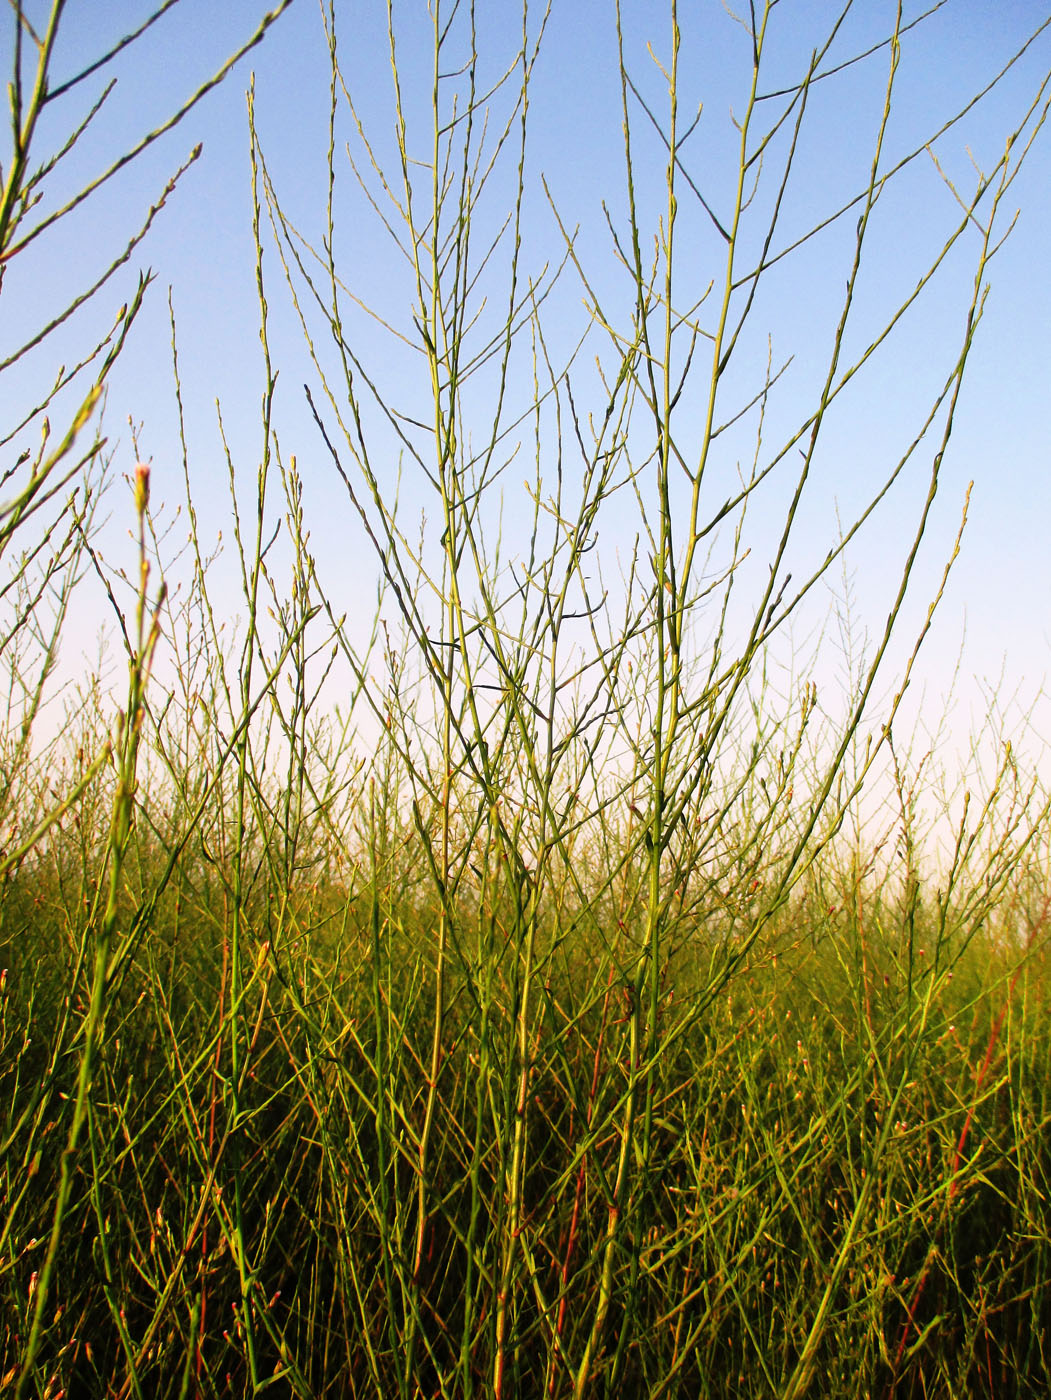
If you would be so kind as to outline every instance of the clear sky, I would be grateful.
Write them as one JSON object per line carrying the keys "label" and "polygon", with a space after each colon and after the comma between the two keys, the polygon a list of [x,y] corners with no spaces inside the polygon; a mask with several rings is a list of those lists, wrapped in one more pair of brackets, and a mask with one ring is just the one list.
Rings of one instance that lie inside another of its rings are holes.
{"label": "clear sky", "polygon": [[[261,45],[173,133],[10,268],[3,290],[0,347],[3,357],[110,260],[197,141],[205,150],[165,207],[146,243],[71,335],[0,379],[0,412],[6,421],[22,412],[59,362],[106,325],[146,264],[158,279],[108,397],[107,420],[120,472],[134,464],[127,419],[141,423],[141,450],[153,461],[155,496],[175,502],[182,494],[166,319],[169,284],[177,313],[191,468],[203,529],[212,537],[230,523],[214,403],[219,399],[246,491],[258,457],[261,366],[254,278],[245,87],[253,70],[262,150],[291,218],[319,245],[326,201],[328,61],[317,3],[295,0]],[[983,709],[982,693],[1036,703],[1036,734],[1016,736],[1032,752],[1051,724],[1040,692],[1051,658],[1051,446],[1049,381],[1051,130],[1042,132],[1004,203],[1021,212],[1014,232],[987,272],[992,289],[970,363],[943,480],[900,638],[907,653],[954,539],[967,484],[973,480],[969,528],[920,672],[931,720],[938,719],[964,635],[962,700],[953,721],[960,739]],[[630,312],[630,290],[614,259],[602,202],[623,231],[626,189],[612,0],[554,0],[531,91],[523,246],[523,272],[537,274],[560,255],[560,234],[540,181],[544,175],[564,225],[577,228],[585,270],[615,313]],[[819,456],[794,561],[801,574],[834,542],[837,513],[845,520],[911,439],[958,354],[979,238],[972,232],[840,403]],[[257,25],[265,7],[256,0],[182,0],[114,70],[119,81],[100,120],[56,177],[61,190],[96,172],[180,104]],[[770,335],[775,365],[795,356],[770,408],[770,441],[809,414],[830,350],[854,243],[855,211],[773,270],[756,304],[726,402],[742,404],[760,387]],[[1047,16],[1041,0],[950,0],[905,37],[881,170],[927,139],[1006,63]],[[296,452],[305,476],[308,520],[326,586],[352,608],[370,590],[375,566],[304,407],[305,357],[273,251],[266,253],[273,358],[281,373],[276,420],[284,453]],[[775,247],[781,247],[862,188],[879,123],[890,55],[887,49],[816,84]],[[704,110],[683,165],[720,216],[731,208],[737,140],[731,116],[744,110],[750,79],[750,40],[717,0],[681,3],[680,106],[683,121]],[[941,248],[960,212],[929,155],[921,155],[886,192],[875,210],[844,354],[856,354]],[[927,481],[934,443],[926,445],[848,556],[857,628],[872,637],[880,632]],[[990,170],[1051,69],[1051,29],[1046,29],[996,91],[934,147],[945,172],[969,193],[976,165]],[[357,189],[343,155],[337,188],[337,254],[346,286],[411,331],[408,284],[391,243]],[[377,150],[391,157],[391,76],[384,4],[340,1],[336,9],[346,77]],[[771,17],[764,92],[796,81],[841,7],[826,0],[783,0]],[[152,11],[138,0],[68,0],[56,72],[74,72]],[[653,60],[670,56],[670,24],[660,0],[623,0],[626,61],[655,112],[666,113],[666,86]],[[426,156],[431,30],[425,5],[395,3],[412,153]],[[684,188],[677,255],[683,304],[724,276],[720,240]],[[521,10],[509,0],[479,4],[480,71],[496,76],[513,57],[521,32]],[[543,327],[554,353],[566,352],[588,325],[579,279],[569,269],[543,306]],[[664,208],[662,151],[635,104],[636,194],[651,235]],[[878,43],[893,28],[894,4],[863,0],[846,19],[824,69]],[[407,366],[386,336],[362,316],[352,322],[361,359],[398,381]],[[66,98],[42,133],[41,153],[67,134],[101,86],[91,79]],[[786,488],[776,485],[755,501],[755,569],[779,522]],[[716,496],[754,440],[754,424],[742,435],[727,434],[713,468]],[[76,640],[89,660],[97,598],[78,614]],[[615,516],[601,543],[609,560],[630,545]],[[779,175],[774,151],[754,209],[768,208]],[[608,350],[599,337],[580,357],[579,392],[586,393],[593,354]],[[0,20],[0,62],[9,73],[14,17]],[[832,593],[799,622],[802,639],[829,613]],[[831,691],[843,681],[833,646],[819,672]],[[683,414],[683,442],[701,430],[702,401]],[[503,177],[486,217],[502,218],[511,182]],[[336,142],[363,151],[344,109]],[[429,508],[425,493],[409,479],[402,490],[414,510]],[[115,491],[109,505],[115,523],[129,512]],[[39,23],[46,6],[29,0],[25,11]],[[927,7],[906,4],[907,21]]]}

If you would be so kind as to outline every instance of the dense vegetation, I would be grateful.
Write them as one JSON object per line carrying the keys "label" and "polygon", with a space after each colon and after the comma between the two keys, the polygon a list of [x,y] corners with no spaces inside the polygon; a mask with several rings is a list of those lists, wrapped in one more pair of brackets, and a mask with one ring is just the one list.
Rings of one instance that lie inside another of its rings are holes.
{"label": "dense vegetation", "polygon": [[[906,22],[862,60],[888,73],[875,146],[855,197],[785,246],[780,229],[812,86],[838,65],[834,28],[794,85],[764,97],[759,75],[778,13],[750,14],[736,176],[708,200],[690,179],[678,103],[680,29],[672,6],[665,118],[656,117],[620,49],[628,196],[613,231],[628,300],[610,300],[565,224],[562,273],[525,266],[527,113],[541,26],[523,14],[521,48],[489,83],[470,6],[435,8],[431,108],[403,91],[392,33],[395,121],[388,146],[357,124],[330,5],[322,8],[331,69],[330,186],[342,181],[340,122],[359,140],[353,176],[404,252],[403,363],[362,359],[357,293],[335,257],[337,200],[313,243],[284,206],[249,104],[264,404],[252,499],[228,448],[237,624],[200,528],[183,435],[188,551],[153,504],[150,466],[127,472],[135,558],[106,558],[96,512],[111,461],[98,404],[150,285],[144,277],[109,335],[2,431],[9,502],[0,508],[6,722],[0,734],[0,1396],[304,1396],[1001,1396],[1042,1393],[1049,1371],[1051,1240],[1051,820],[1040,776],[994,727],[964,779],[941,778],[937,750],[902,736],[902,700],[942,592],[932,595],[886,700],[877,702],[936,494],[1008,190],[1044,119],[1046,77],[992,172],[982,173],[916,290],[850,358],[854,290],[875,204],[907,162],[880,164]],[[974,259],[973,293],[936,402],[837,537],[816,542],[798,527],[842,393],[944,266],[964,248]],[[843,714],[834,714],[783,637],[887,494],[927,462],[883,632],[854,658]],[[845,292],[813,398],[775,442],[776,367],[744,393],[736,370],[763,276],[829,225],[848,224]],[[316,439],[376,566],[375,609],[347,618],[312,551],[300,466],[280,450],[270,304],[285,294],[303,325]],[[54,162],[29,159],[38,116],[123,57],[135,38],[61,83],[51,73],[62,0],[39,31],[14,0],[13,133],[0,214],[3,276],[80,203],[34,213]],[[72,598],[94,587],[112,604],[129,677],[123,697],[88,679],[52,695]],[[594,369],[552,363],[543,308],[572,276],[590,314]],[[757,571],[750,531],[785,474],[784,511]],[[658,152],[667,203],[649,225],[634,193]],[[427,495],[423,523],[406,523],[391,461]],[[80,299],[0,368],[40,353],[84,308]],[[627,554],[597,562],[597,526],[612,515]],[[754,461],[728,475],[720,453],[745,429]],[[107,293],[156,211],[88,297]],[[183,403],[173,312],[173,395]]]}

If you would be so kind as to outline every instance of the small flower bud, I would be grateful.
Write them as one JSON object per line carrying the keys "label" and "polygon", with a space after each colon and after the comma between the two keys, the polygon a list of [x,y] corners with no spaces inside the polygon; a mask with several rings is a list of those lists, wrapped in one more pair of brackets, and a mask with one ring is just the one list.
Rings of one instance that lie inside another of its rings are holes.
{"label": "small flower bud", "polygon": [[148,464],[141,462],[136,464],[134,476],[134,492],[136,512],[141,516],[145,513],[149,500],[149,490],[150,468]]}

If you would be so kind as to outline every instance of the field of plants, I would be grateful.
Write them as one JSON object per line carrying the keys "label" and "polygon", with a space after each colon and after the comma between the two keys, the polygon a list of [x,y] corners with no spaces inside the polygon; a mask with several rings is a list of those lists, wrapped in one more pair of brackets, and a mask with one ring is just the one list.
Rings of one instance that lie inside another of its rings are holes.
{"label": "field of plants", "polygon": [[[389,131],[365,123],[343,55],[353,48],[353,7],[323,0],[316,35],[329,64],[328,185],[308,226],[284,198],[250,94],[246,129],[258,298],[258,455],[247,463],[219,428],[230,502],[221,555],[199,522],[174,289],[166,363],[183,458],[148,461],[148,424],[117,444],[104,397],[146,299],[165,295],[144,273],[104,337],[61,365],[51,347],[121,285],[184,170],[77,299],[0,358],[0,677],[0,1397],[462,1397],[1039,1397],[1051,1378],[1051,809],[1042,770],[992,712],[965,765],[945,735],[908,719],[907,696],[961,545],[949,539],[929,594],[910,612],[994,257],[1012,223],[1014,179],[1042,137],[1051,77],[1021,92],[1013,62],[987,81],[1019,106],[994,169],[977,170],[916,287],[860,336],[853,330],[876,206],[963,114],[949,110],[900,157],[886,158],[902,50],[924,40],[923,20],[890,4],[883,42],[844,58],[838,8],[792,84],[765,80],[784,7],[745,5],[735,41],[743,78],[730,165],[705,189],[692,158],[700,117],[680,94],[680,14],[662,14],[658,109],[627,45],[620,5],[605,18],[618,37],[624,188],[609,210],[609,257],[583,245],[528,162],[532,83],[544,56],[544,12],[516,10],[498,53],[473,3],[391,7]],[[106,81],[173,5],[162,4],[118,45],[56,68],[67,3],[11,4],[11,143],[0,172],[0,290],[217,85],[249,48],[279,42],[285,0],[184,106],[68,197],[49,185],[102,109]],[[850,515],[817,538],[810,509],[844,405],[945,269],[963,257],[969,286],[940,388]],[[831,228],[839,231],[838,309],[806,404],[765,345],[762,287]],[[879,73],[882,93],[854,197],[833,209],[792,202],[816,94],[859,71]],[[917,508],[898,511],[888,606],[864,640],[849,617],[849,555],[908,481]],[[312,543],[306,464],[329,475],[351,553],[374,562],[373,592],[351,599]],[[63,669],[82,595],[107,607],[123,688]],[[833,704],[795,625],[846,576],[836,618],[850,681]],[[339,256],[341,219],[374,219],[396,248],[404,289]],[[560,360],[553,309],[564,298],[587,310],[587,344]],[[279,385],[278,319],[298,327],[307,386]],[[534,266],[528,241],[538,197],[563,246],[558,264]],[[280,404],[299,396],[311,436],[286,453]],[[46,390],[13,403],[28,362],[45,366]],[[424,35],[431,79],[408,83]],[[664,201],[643,206],[657,169]]]}

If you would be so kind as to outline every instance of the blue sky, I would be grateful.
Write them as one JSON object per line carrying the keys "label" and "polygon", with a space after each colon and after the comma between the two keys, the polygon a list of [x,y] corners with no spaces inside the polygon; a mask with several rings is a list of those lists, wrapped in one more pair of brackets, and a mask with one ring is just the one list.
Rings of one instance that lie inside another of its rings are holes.
{"label": "blue sky", "polygon": [[[251,231],[245,87],[253,70],[262,149],[289,214],[308,237],[319,240],[325,211],[328,69],[318,5],[296,0],[264,41],[187,120],[9,271],[0,343],[4,353],[103,265],[198,140],[205,152],[178,187],[125,278],[101,295],[76,332],[0,382],[5,418],[109,319],[147,262],[157,276],[130,351],[113,380],[106,412],[118,472],[133,466],[128,417],[141,424],[141,447],[154,463],[155,498],[177,501],[181,491],[168,342],[167,286],[176,306],[194,489],[205,532],[229,531],[229,515],[214,403],[219,398],[245,490],[255,474],[261,370]],[[973,480],[969,527],[917,680],[934,722],[966,632],[956,738],[961,742],[990,692],[1036,701],[1051,658],[1049,355],[1051,308],[1047,229],[1051,223],[1051,131],[1042,133],[1004,203],[1021,211],[1016,229],[989,269],[991,294],[971,359],[952,442],[895,662],[906,656],[954,539],[967,483]],[[522,265],[535,273],[561,253],[560,234],[541,187],[542,174],[601,294],[619,314],[630,311],[630,289],[616,266],[601,206],[624,228],[624,164],[613,5],[602,0],[555,0],[532,87]],[[958,352],[978,241],[965,237],[932,288],[843,398],[816,466],[795,563],[804,572],[908,440]],[[1038,0],[952,0],[905,38],[883,166],[922,141],[1001,68],[1047,15]],[[69,184],[101,169],[138,134],[162,121],[256,26],[265,8],[252,0],[182,0],[115,71],[119,81],[102,119],[69,162]],[[729,403],[759,388],[770,335],[775,363],[795,356],[770,411],[771,440],[807,413],[829,351],[854,241],[854,214],[772,271],[729,384]],[[304,473],[308,519],[326,587],[352,604],[370,591],[375,568],[306,413],[300,384],[309,372],[273,251],[266,255],[273,359],[281,371],[276,420],[284,453],[296,453]],[[731,113],[743,111],[750,75],[748,39],[717,0],[696,0],[681,12],[680,103],[684,120],[705,107],[684,164],[720,212],[729,208],[737,143]],[[861,187],[879,120],[888,64],[887,49],[815,86],[797,179],[785,204],[784,232],[801,231]],[[919,276],[954,226],[959,211],[930,158],[922,155],[884,195],[874,214],[845,351],[857,350]],[[850,552],[848,563],[858,632],[880,632],[930,468],[927,447]],[[1002,86],[935,147],[945,172],[969,192],[975,162],[990,169],[1051,66],[1051,30],[1045,30]],[[336,193],[341,271],[350,288],[411,329],[402,268],[343,162]],[[365,125],[390,157],[391,81],[383,4],[340,4],[340,53]],[[794,0],[773,10],[765,90],[797,78],[840,7]],[[151,11],[136,0],[69,1],[57,72],[72,71]],[[648,50],[666,62],[671,33],[663,4],[624,0],[626,56],[641,89],[663,114],[664,84]],[[681,299],[723,276],[718,238],[683,192],[678,250]],[[409,119],[426,121],[430,32],[424,5],[395,4]],[[496,73],[513,55],[522,25],[517,5],[501,0],[478,7],[482,72]],[[566,352],[588,325],[579,281],[569,270],[544,305],[544,329],[555,352]],[[663,207],[661,152],[635,107],[637,199],[652,230]],[[832,64],[886,37],[895,6],[868,0],[844,24]],[[398,382],[407,369],[397,350],[362,317],[354,323],[362,357]],[[754,505],[755,568],[773,539],[788,488],[774,485]],[[41,150],[70,129],[100,85],[88,81],[56,113]],[[824,587],[797,632],[802,649],[836,601]],[[714,470],[731,480],[749,434],[729,434]],[[630,545],[631,522],[614,515],[602,542],[610,560]],[[110,496],[112,550],[121,550],[127,504],[116,490]],[[833,644],[818,668],[830,696],[844,682]],[[87,665],[95,617],[88,597],[76,624]],[[606,348],[599,339],[581,356],[578,386],[586,394],[591,357]],[[408,479],[403,488],[410,509],[428,509],[427,496]],[[497,184],[489,217],[499,219],[508,182]],[[11,18],[6,18],[0,53],[9,68]],[[1049,730],[1047,704],[1037,703],[1036,727]],[[409,134],[426,155],[426,125]],[[684,442],[700,429],[684,411]],[[344,113],[339,139],[357,139]]]}

